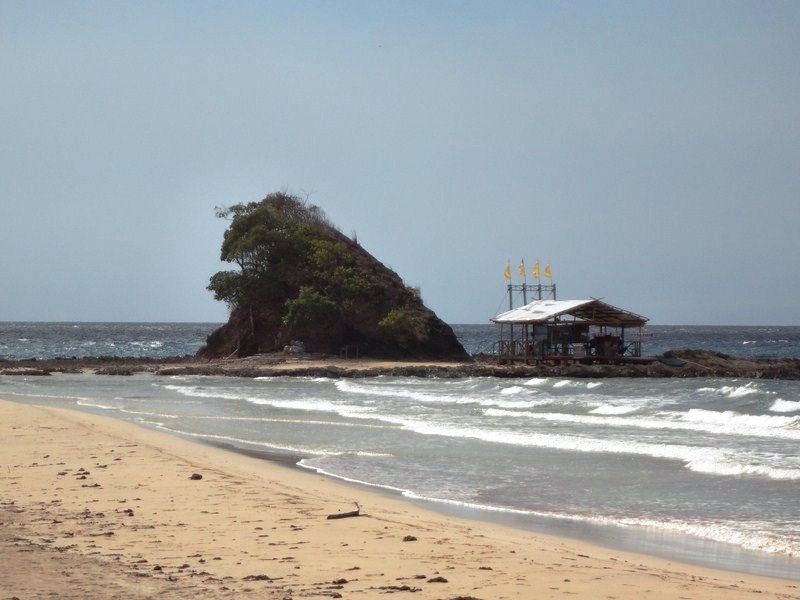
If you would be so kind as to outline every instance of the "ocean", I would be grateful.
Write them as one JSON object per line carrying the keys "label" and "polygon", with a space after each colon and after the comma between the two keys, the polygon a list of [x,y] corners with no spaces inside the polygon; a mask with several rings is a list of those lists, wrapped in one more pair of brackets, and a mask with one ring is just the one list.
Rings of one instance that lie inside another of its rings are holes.
{"label": "ocean", "polygon": [[[165,377],[140,373],[133,376],[54,375],[49,377],[0,376],[0,397],[23,402],[70,408],[111,416],[187,438],[268,457],[289,457],[302,468],[390,494],[398,494],[445,512],[593,541],[598,544],[733,570],[800,579],[800,382],[714,378],[692,379],[636,379],[491,378],[435,379],[388,377],[361,379],[281,378],[242,379],[200,376]],[[16,358],[96,355],[166,356],[194,353],[214,324],[0,324],[0,357]],[[650,327],[644,353],[657,354],[671,348],[702,348],[745,357],[800,357],[800,327]],[[493,336],[491,326],[455,326],[465,346],[473,352],[489,351]]]}
{"label": "ocean", "polygon": [[[31,358],[39,359],[80,357],[145,357],[160,358],[194,355],[205,342],[206,336],[221,324],[217,323],[99,323],[77,322],[0,322],[0,359],[17,360]],[[800,358],[800,327],[782,326],[649,326],[643,339],[643,355],[659,355],[666,351],[686,348],[716,351],[736,356],[755,358]],[[452,325],[454,331],[469,354],[492,354],[497,335],[497,326],[488,325]]]}

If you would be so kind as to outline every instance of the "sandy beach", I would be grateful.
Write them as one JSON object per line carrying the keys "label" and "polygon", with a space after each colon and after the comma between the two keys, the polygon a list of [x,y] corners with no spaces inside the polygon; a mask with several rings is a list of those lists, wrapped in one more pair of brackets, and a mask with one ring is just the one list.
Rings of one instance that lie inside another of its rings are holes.
{"label": "sandy beach", "polygon": [[[426,510],[414,504],[339,483],[283,465],[195,443],[113,419],[76,412],[0,401],[0,531],[2,598],[137,598],[154,597],[379,598],[390,593],[428,599],[577,598],[673,598],[677,599],[800,598],[799,582],[715,570],[594,546],[587,543],[450,517]],[[330,520],[326,516],[354,510],[358,503],[362,516]]]}

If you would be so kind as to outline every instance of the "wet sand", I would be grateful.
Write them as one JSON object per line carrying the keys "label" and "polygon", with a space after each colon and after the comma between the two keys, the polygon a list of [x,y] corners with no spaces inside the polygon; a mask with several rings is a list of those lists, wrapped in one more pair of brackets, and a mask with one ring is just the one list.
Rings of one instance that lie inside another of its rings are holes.
{"label": "wet sand", "polygon": [[[345,485],[272,462],[184,440],[106,417],[0,401],[0,566],[1,598],[190,598],[380,598],[392,593],[420,599],[641,598],[707,599],[754,598],[800,599],[800,582],[695,567],[653,557],[602,548],[582,542],[441,515],[411,503]],[[355,510],[358,504],[361,516],[330,520],[326,516]]]}

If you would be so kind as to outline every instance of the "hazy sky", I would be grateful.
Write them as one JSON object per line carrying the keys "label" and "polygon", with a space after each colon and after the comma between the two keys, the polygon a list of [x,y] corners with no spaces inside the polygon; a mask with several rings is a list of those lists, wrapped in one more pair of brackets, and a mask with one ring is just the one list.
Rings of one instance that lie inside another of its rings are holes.
{"label": "hazy sky", "polygon": [[228,313],[205,289],[210,275],[224,266],[217,260],[225,222],[213,218],[214,206],[259,200],[276,189],[310,196],[346,234],[356,232],[362,245],[422,291],[424,301],[449,323],[483,323],[504,307],[505,260],[551,263],[560,298],[598,297],[649,317],[654,324],[800,324],[800,1],[526,2],[409,1],[319,2],[43,2],[0,0],[0,282],[0,320],[222,321]]}

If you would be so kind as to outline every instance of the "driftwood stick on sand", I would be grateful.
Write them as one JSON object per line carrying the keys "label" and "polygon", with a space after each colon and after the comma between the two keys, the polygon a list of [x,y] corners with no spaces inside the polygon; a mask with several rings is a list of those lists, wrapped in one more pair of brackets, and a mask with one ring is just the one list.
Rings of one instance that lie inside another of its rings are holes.
{"label": "driftwood stick on sand", "polygon": [[353,517],[357,517],[361,516],[359,503],[355,503],[356,508],[354,511],[350,511],[346,512],[331,514],[327,516],[327,520],[338,519]]}

